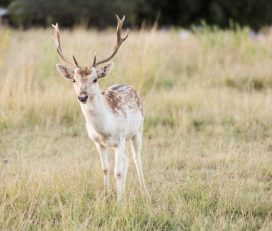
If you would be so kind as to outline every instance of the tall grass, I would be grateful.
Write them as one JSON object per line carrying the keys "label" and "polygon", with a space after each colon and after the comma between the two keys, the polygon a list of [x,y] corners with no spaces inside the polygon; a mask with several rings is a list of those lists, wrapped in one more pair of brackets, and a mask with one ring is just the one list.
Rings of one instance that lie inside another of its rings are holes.
{"label": "tall grass", "polygon": [[[102,88],[114,83],[132,84],[139,92],[143,99],[145,111],[145,139],[143,155],[145,173],[152,198],[152,204],[146,204],[141,198],[134,168],[130,166],[125,205],[121,208],[115,204],[115,198],[104,199],[102,185],[102,173],[98,156],[93,144],[87,138],[83,119],[70,82],[62,78],[56,73],[55,64],[61,62],[56,53],[50,30],[30,30],[26,32],[0,29],[0,216],[0,229],[5,230],[216,230],[272,230],[272,160],[271,156],[272,98],[272,34],[257,38],[249,38],[249,30],[225,31],[197,30],[186,38],[180,36],[180,31],[133,31],[114,59],[114,68],[109,76],[101,81]],[[63,50],[67,56],[74,54],[82,65],[90,64],[95,51],[100,58],[110,51],[115,41],[114,31],[96,32],[79,28],[72,31],[62,31]],[[114,177],[111,185],[114,189]]]}

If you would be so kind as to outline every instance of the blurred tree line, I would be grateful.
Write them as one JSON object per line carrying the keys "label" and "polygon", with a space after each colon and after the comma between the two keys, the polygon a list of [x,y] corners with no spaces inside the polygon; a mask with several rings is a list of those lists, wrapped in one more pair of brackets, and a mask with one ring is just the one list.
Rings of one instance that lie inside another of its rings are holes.
{"label": "blurred tree line", "polygon": [[197,25],[204,21],[208,24],[226,28],[237,22],[240,26],[248,25],[254,29],[258,29],[264,26],[272,23],[272,0],[130,0],[37,0],[0,0],[0,6],[8,7],[9,13],[10,21],[13,26],[22,27],[26,28],[32,26],[46,26],[57,21],[63,26],[70,27],[78,24],[82,24],[91,27],[104,28],[115,24],[114,14],[122,15],[127,14],[127,22],[132,26],[139,26],[143,23],[151,26],[155,21],[160,26],[180,26],[187,27],[193,25]]}

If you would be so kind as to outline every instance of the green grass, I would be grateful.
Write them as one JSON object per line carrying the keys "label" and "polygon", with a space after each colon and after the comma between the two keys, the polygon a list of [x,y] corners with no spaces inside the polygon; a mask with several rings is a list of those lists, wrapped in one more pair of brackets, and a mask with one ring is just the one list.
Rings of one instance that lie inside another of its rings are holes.
{"label": "green grass", "polygon": [[[144,201],[140,193],[135,169],[131,159],[129,170],[125,202],[123,206],[116,205],[115,181],[113,174],[114,153],[110,153],[112,194],[108,197],[104,196],[102,173],[99,157],[93,143],[88,139],[80,109],[70,83],[59,77],[54,68],[55,63],[59,62],[49,30],[7,31],[1,29],[0,37],[0,144],[0,230],[272,230],[272,103],[271,79],[272,73],[271,36],[267,35],[261,41],[254,41],[247,37],[248,31],[205,31],[197,32],[186,40],[180,39],[177,32],[142,31],[133,32],[116,57],[113,72],[101,82],[103,87],[116,83],[125,83],[135,86],[143,98],[145,113],[143,160],[145,177],[152,199],[151,204]],[[72,32],[64,31],[62,37],[65,54],[76,54],[81,63],[91,61],[91,54],[95,51],[102,56],[112,46],[108,43],[114,40],[114,34],[110,31],[100,33],[78,29]]]}

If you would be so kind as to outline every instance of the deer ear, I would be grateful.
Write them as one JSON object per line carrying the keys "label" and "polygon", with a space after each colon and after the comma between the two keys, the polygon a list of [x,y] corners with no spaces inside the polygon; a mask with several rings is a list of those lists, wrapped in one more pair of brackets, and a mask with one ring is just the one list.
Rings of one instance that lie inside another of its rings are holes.
{"label": "deer ear", "polygon": [[72,69],[60,64],[56,64],[56,68],[60,74],[62,76],[69,79],[73,79],[73,75],[74,73]]}
{"label": "deer ear", "polygon": [[97,74],[98,78],[102,78],[106,76],[111,70],[113,66],[113,65],[112,61],[111,63],[109,63],[104,66],[97,69]]}

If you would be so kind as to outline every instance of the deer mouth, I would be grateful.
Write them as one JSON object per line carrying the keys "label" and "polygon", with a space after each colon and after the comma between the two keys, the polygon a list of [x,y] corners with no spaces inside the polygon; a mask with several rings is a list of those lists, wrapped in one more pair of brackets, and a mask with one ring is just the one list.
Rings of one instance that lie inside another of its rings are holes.
{"label": "deer mouth", "polygon": [[86,104],[87,103],[87,99],[86,101],[80,101],[81,104]]}

